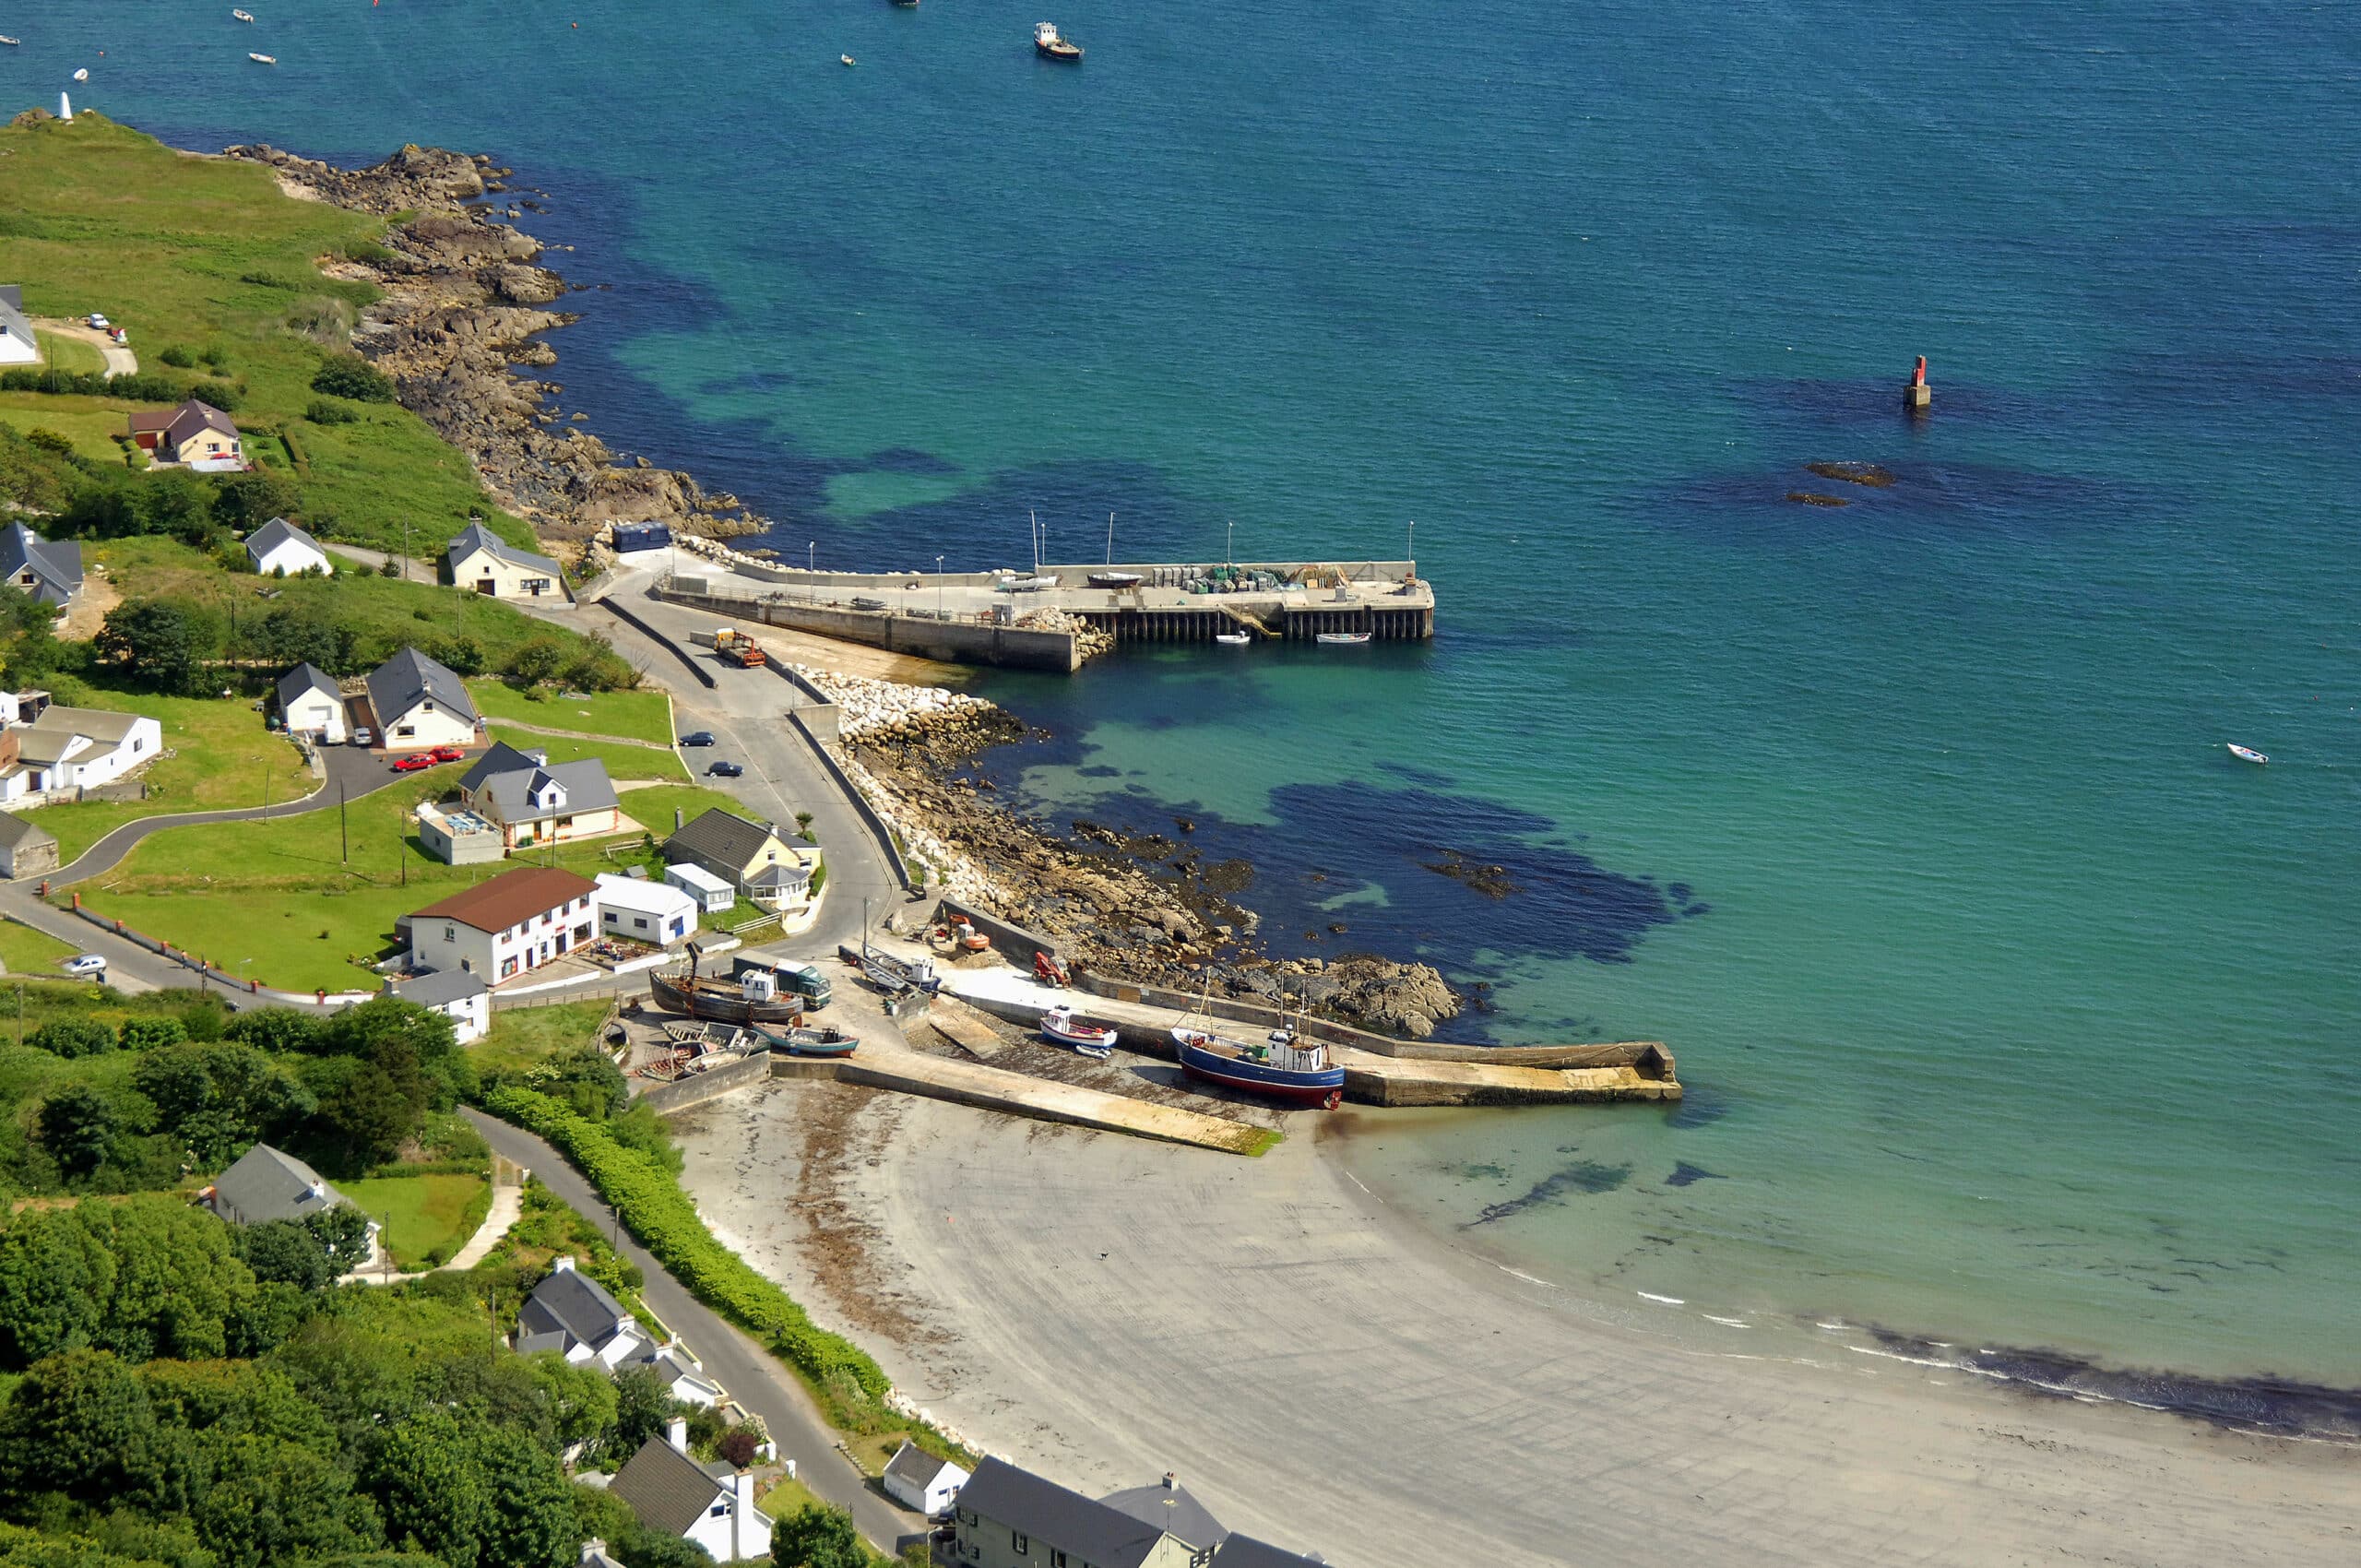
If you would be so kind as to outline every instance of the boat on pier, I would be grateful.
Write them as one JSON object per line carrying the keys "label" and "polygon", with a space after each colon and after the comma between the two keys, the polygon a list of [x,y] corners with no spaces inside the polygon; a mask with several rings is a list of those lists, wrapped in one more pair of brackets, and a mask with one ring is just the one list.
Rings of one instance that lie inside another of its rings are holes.
{"label": "boat on pier", "polygon": [[1195,1023],[1194,1012],[1169,1029],[1184,1073],[1194,1078],[1295,1105],[1334,1110],[1342,1102],[1346,1069],[1331,1062],[1324,1042],[1305,1039],[1282,1023],[1258,1043],[1238,1039]]}
{"label": "boat on pier", "polygon": [[848,946],[839,947],[841,956],[859,967],[866,978],[890,997],[914,991],[931,995],[939,990],[941,982],[931,958],[904,959],[869,946],[865,939],[859,952]]}
{"label": "boat on pier", "polygon": [[1057,1006],[1048,1010],[1041,1019],[1040,1031],[1047,1039],[1072,1047],[1079,1054],[1101,1060],[1109,1056],[1118,1039],[1118,1032],[1114,1027],[1081,1017],[1069,1006]]}
{"label": "boat on pier", "polygon": [[758,1028],[753,1031],[766,1040],[774,1051],[801,1057],[821,1058],[838,1058],[851,1054],[860,1045],[859,1038],[831,1026],[817,1027]]}
{"label": "boat on pier", "polygon": [[780,990],[771,977],[758,972],[730,980],[698,976],[693,971],[672,975],[655,970],[649,974],[650,997],[657,1007],[692,1018],[750,1027],[767,1026],[790,1027],[800,1024],[803,1010],[803,998]]}

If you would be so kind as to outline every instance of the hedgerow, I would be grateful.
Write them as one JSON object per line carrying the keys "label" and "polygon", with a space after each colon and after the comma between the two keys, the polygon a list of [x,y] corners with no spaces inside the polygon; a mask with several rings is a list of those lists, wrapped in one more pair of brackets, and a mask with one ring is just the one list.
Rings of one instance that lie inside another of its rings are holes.
{"label": "hedgerow", "polygon": [[891,1384],[872,1357],[842,1336],[818,1327],[788,1294],[714,1238],[673,1178],[645,1153],[620,1144],[603,1123],[586,1119],[554,1098],[504,1084],[484,1098],[487,1111],[548,1139],[587,1176],[629,1230],[689,1290],[764,1342],[825,1393],[841,1387],[848,1377],[868,1402],[882,1402]]}

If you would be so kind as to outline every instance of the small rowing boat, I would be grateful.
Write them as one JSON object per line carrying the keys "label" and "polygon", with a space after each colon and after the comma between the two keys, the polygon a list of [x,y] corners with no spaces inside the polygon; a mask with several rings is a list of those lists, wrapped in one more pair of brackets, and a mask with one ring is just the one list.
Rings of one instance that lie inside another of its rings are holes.
{"label": "small rowing boat", "polygon": [[2267,755],[2256,750],[2236,743],[2225,743],[2228,751],[2236,758],[2254,765],[2266,765],[2270,760]]}
{"label": "small rowing boat", "polygon": [[20,39],[0,35],[0,45],[10,46],[20,46]]}
{"label": "small rowing boat", "polygon": [[853,66],[856,63],[855,58],[848,54],[843,54],[839,57],[843,65]]}
{"label": "small rowing boat", "polygon": [[1316,635],[1316,642],[1321,645],[1336,646],[1362,646],[1371,642],[1371,634],[1363,633],[1321,633]]}
{"label": "small rowing boat", "polygon": [[248,52],[248,58],[252,61],[267,65],[275,65],[278,62],[275,56],[262,53]]}
{"label": "small rowing boat", "polygon": [[1070,1046],[1080,1054],[1100,1060],[1108,1058],[1119,1037],[1114,1028],[1079,1017],[1070,1006],[1050,1008],[1041,1018],[1040,1031],[1047,1039]]}

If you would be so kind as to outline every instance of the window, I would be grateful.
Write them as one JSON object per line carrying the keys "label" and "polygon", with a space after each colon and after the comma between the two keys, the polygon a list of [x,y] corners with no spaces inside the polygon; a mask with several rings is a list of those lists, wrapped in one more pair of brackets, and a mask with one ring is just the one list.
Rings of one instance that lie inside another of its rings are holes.
{"label": "window", "polygon": [[401,725],[397,727],[395,732],[397,738],[406,737],[413,737],[416,733],[416,729],[414,725]]}
{"label": "window", "polygon": [[137,737],[134,737],[131,745],[131,750],[136,754],[143,749],[144,741]]}
{"label": "window", "polygon": [[635,916],[633,920],[633,929],[643,932],[648,928],[648,921],[644,917]]}
{"label": "window", "polygon": [[516,975],[518,968],[518,959],[513,956],[502,960],[500,973],[503,979]]}
{"label": "window", "polygon": [[708,1511],[708,1517],[720,1517],[726,1515],[729,1510],[729,1503],[725,1500],[716,1502]]}
{"label": "window", "polygon": [[444,941],[447,943],[456,942],[456,925],[446,922],[444,932]]}
{"label": "window", "polygon": [[1062,1550],[1052,1551],[1051,1555],[1052,1568],[1068,1568],[1068,1560],[1067,1553]]}
{"label": "window", "polygon": [[1012,1530],[1012,1549],[1018,1556],[1029,1553],[1029,1538],[1024,1532]]}

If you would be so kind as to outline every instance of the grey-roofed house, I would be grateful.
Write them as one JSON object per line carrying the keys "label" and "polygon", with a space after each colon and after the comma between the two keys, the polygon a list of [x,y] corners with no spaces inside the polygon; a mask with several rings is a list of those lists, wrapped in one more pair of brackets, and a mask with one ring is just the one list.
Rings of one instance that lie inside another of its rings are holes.
{"label": "grey-roofed house", "polygon": [[[256,1144],[224,1171],[201,1194],[207,1207],[227,1222],[243,1226],[281,1219],[301,1219],[350,1202],[303,1160],[264,1144]],[[368,1255],[360,1266],[365,1266],[375,1255],[380,1225],[373,1218],[368,1225]]]}
{"label": "grey-roofed house", "polygon": [[297,576],[307,570],[328,576],[334,570],[325,552],[313,537],[283,517],[274,517],[249,534],[243,542],[253,570],[262,576]]}
{"label": "grey-roofed house", "polygon": [[0,285],[0,365],[23,365],[40,362],[41,353],[38,339],[21,306],[21,290],[19,284]]}
{"label": "grey-roofed house", "polygon": [[453,585],[490,598],[541,598],[562,593],[562,570],[554,560],[512,545],[481,523],[471,523],[449,542],[445,564]]}
{"label": "grey-roofed house", "polygon": [[552,765],[545,750],[523,750],[498,742],[460,778],[459,792],[469,808],[501,829],[507,848],[592,837],[620,831],[624,825],[618,795],[599,758]]}
{"label": "grey-roofed house", "polygon": [[1110,1503],[1094,1500],[1000,1460],[987,1457],[961,1489],[955,1509],[958,1561],[982,1568],[1202,1568],[1211,1561],[1213,1545],[1194,1546],[1173,1535],[1155,1519],[1144,1519]]}
{"label": "grey-roofed house", "polygon": [[1317,1554],[1299,1554],[1241,1534],[1230,1534],[1215,1552],[1211,1561],[1214,1568],[1326,1568],[1325,1560]]}
{"label": "grey-roofed house", "polygon": [[1101,1499],[1101,1503],[1152,1525],[1197,1550],[1209,1550],[1220,1545],[1229,1533],[1203,1504],[1168,1471],[1158,1484],[1119,1491]]}
{"label": "grey-roofed house", "polygon": [[365,682],[368,703],[375,723],[377,744],[390,750],[410,750],[445,744],[467,746],[479,741],[483,723],[458,675],[413,647],[405,647],[371,672]]}
{"label": "grey-roofed house", "polygon": [[26,818],[7,812],[0,812],[0,874],[15,880],[55,872],[59,863],[59,849],[57,838]]}
{"label": "grey-roofed house", "polygon": [[50,604],[64,605],[81,588],[85,580],[79,542],[45,540],[18,519],[0,529],[0,576],[13,586]]}
{"label": "grey-roofed house", "polygon": [[751,891],[753,880],[767,868],[800,863],[798,856],[773,824],[751,820],[715,807],[674,832],[662,847],[667,863],[693,862],[742,890]]}
{"label": "grey-roofed house", "polygon": [[276,695],[284,726],[290,735],[307,735],[327,743],[341,743],[348,735],[345,704],[337,680],[306,661],[287,671],[276,683]]}
{"label": "grey-roofed house", "polygon": [[608,1490],[629,1504],[643,1526],[694,1542],[719,1563],[765,1556],[770,1550],[771,1523],[755,1505],[753,1478],[723,1462],[702,1466],[688,1455],[684,1420],[674,1419],[663,1436],[651,1438],[615,1476]]}
{"label": "grey-roofed house", "polygon": [[655,1369],[675,1398],[709,1407],[719,1402],[724,1391],[705,1375],[702,1365],[678,1343],[659,1344],[603,1287],[578,1269],[573,1257],[562,1256],[520,1308],[512,1347],[521,1354],[552,1349],[574,1364],[593,1364],[611,1373],[642,1366]]}
{"label": "grey-roofed house", "polygon": [[949,1515],[959,1491],[970,1476],[968,1471],[949,1460],[926,1452],[906,1438],[880,1478],[885,1492],[930,1520]]}
{"label": "grey-roofed house", "polygon": [[480,975],[455,968],[388,982],[386,991],[399,999],[438,1013],[453,1020],[457,1040],[463,1045],[482,1038],[489,1026],[489,991]]}

